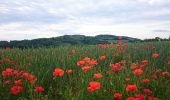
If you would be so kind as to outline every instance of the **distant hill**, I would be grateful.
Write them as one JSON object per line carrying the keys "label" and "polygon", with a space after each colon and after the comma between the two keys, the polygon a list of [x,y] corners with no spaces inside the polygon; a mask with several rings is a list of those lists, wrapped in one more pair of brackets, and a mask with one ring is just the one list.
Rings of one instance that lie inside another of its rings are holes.
{"label": "distant hill", "polygon": [[[112,35],[101,35],[93,36],[77,35],[66,35],[62,36],[49,38],[42,38],[30,40],[23,40],[19,41],[15,40],[9,42],[7,41],[0,41],[0,48],[4,48],[8,47],[13,48],[22,48],[39,47],[48,47],[52,46],[67,45],[93,45],[101,43],[105,43],[116,42],[118,40],[118,36]],[[135,42],[140,41],[140,39],[134,38],[123,36],[122,37],[122,41],[131,42]]]}

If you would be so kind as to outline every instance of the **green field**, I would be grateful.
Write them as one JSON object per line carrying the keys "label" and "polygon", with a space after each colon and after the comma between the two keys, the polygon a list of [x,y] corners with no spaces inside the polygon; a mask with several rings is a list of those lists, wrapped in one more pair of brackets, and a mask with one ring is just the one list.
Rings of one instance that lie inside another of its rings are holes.
{"label": "green field", "polygon": [[[9,48],[0,50],[0,100],[120,100],[141,100],[170,100],[170,78],[169,74],[170,70],[170,42],[163,41],[165,42],[158,42],[136,43],[129,44],[121,42],[117,44],[97,45],[93,45],[61,46],[53,48],[38,48],[20,49],[16,48],[10,49]],[[99,73],[103,77],[97,77],[93,75]],[[94,84],[90,85],[91,81],[99,84]],[[127,87],[130,85],[135,85],[136,87]],[[61,71],[55,70],[57,68],[62,69]],[[16,89],[13,87],[21,87]],[[41,88],[35,89],[38,87],[43,87]],[[146,78],[148,81],[145,82]],[[64,71],[64,75],[62,71],[62,70]],[[117,97],[116,92],[118,95]]]}

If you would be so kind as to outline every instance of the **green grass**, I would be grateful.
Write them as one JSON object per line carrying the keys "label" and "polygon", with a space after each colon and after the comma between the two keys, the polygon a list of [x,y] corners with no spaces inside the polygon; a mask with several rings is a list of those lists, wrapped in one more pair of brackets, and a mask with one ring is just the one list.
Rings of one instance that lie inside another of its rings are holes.
{"label": "green grass", "polygon": [[[3,53],[0,57],[3,58],[8,58],[12,61],[14,61],[17,63],[13,65],[6,62],[2,62],[0,68],[0,73],[7,68],[11,68],[20,71],[26,71],[33,75],[37,77],[36,83],[32,84],[25,80],[21,78],[15,78],[11,76],[4,78],[0,75],[0,100],[15,100],[20,98],[22,99],[33,100],[37,99],[44,100],[102,100],[113,100],[113,94],[117,92],[124,94],[122,100],[125,100],[128,96],[132,96],[135,94],[144,94],[142,91],[143,88],[148,88],[153,92],[153,96],[158,98],[161,100],[170,100],[169,93],[170,95],[170,77],[163,77],[159,74],[165,71],[170,72],[170,65],[167,64],[168,60],[170,60],[170,42],[151,42],[147,43],[136,43],[130,44],[126,47],[121,46],[121,50],[116,47],[116,45],[105,48],[101,48],[95,45],[85,46],[63,46],[52,48],[41,48],[33,49],[35,48],[24,49],[20,49],[16,48],[7,50],[1,49]],[[81,67],[76,65],[77,62],[81,60],[86,57],[93,59],[97,59],[98,65],[96,65],[91,69],[86,72],[82,71]],[[149,60],[148,65],[143,69],[144,73],[140,76],[135,76],[130,68],[133,62],[137,62],[139,63],[143,60]],[[18,95],[14,95],[10,94],[10,88],[14,85],[13,81],[18,79],[22,79],[23,85],[22,83],[23,90]],[[126,61],[124,68],[121,72],[117,73],[113,72],[110,66],[111,63],[121,62],[119,61]],[[101,88],[91,93],[87,89],[90,81],[96,81],[101,83]],[[126,92],[125,88],[127,84],[137,84],[139,90],[135,92]],[[52,74],[55,68],[62,68],[65,72],[62,77],[57,76],[54,80]],[[34,93],[34,86],[42,86],[45,90],[41,93]],[[100,79],[94,79],[93,76],[96,73],[101,73],[104,77]],[[141,84],[140,81],[144,78],[149,78],[150,82],[145,84]],[[73,74],[67,74],[66,71],[68,69],[73,69]],[[159,57],[155,59],[152,56],[153,53],[158,53]],[[4,81],[8,79],[11,80],[11,84],[4,84]],[[106,59],[101,61],[99,57],[103,55],[106,56]],[[160,77],[156,80],[151,77],[153,75],[157,75]],[[154,69],[160,69],[159,72],[150,73]],[[124,78],[130,78],[131,80],[127,82]],[[70,50],[75,50],[75,53],[70,53]],[[114,56],[119,53],[119,58]],[[126,55],[129,58],[125,58]],[[21,67],[15,67],[19,65]],[[119,52],[123,50],[124,52]],[[148,96],[145,94],[146,98]]]}

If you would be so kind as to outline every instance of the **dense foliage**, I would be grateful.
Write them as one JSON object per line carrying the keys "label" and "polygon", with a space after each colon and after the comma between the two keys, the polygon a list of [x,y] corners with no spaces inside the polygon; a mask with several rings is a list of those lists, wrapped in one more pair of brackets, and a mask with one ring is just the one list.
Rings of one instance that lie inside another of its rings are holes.
{"label": "dense foliage", "polygon": [[[16,47],[14,48],[25,48],[36,47],[34,48],[41,47],[55,47],[61,45],[92,45],[102,43],[109,43],[113,41],[117,41],[117,36],[111,35],[99,35],[94,37],[90,36],[78,35],[66,35],[64,36],[57,37],[51,38],[43,38],[30,40],[14,41],[9,41],[11,42],[5,41],[0,41],[0,48],[4,48],[8,47],[12,48]],[[127,37],[122,37],[123,41],[133,42],[140,41],[139,39]]]}

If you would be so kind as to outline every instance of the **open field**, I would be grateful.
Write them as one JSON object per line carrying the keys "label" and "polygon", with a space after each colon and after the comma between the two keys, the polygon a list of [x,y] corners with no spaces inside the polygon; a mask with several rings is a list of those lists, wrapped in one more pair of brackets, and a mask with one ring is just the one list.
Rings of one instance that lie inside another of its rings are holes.
{"label": "open field", "polygon": [[109,44],[74,46],[61,46],[53,48],[41,48],[17,49],[19,48],[11,49],[8,48],[0,50],[0,100],[120,100],[170,100],[170,73],[170,42],[159,42],[137,43],[130,44],[119,41],[119,43],[115,44]]}

